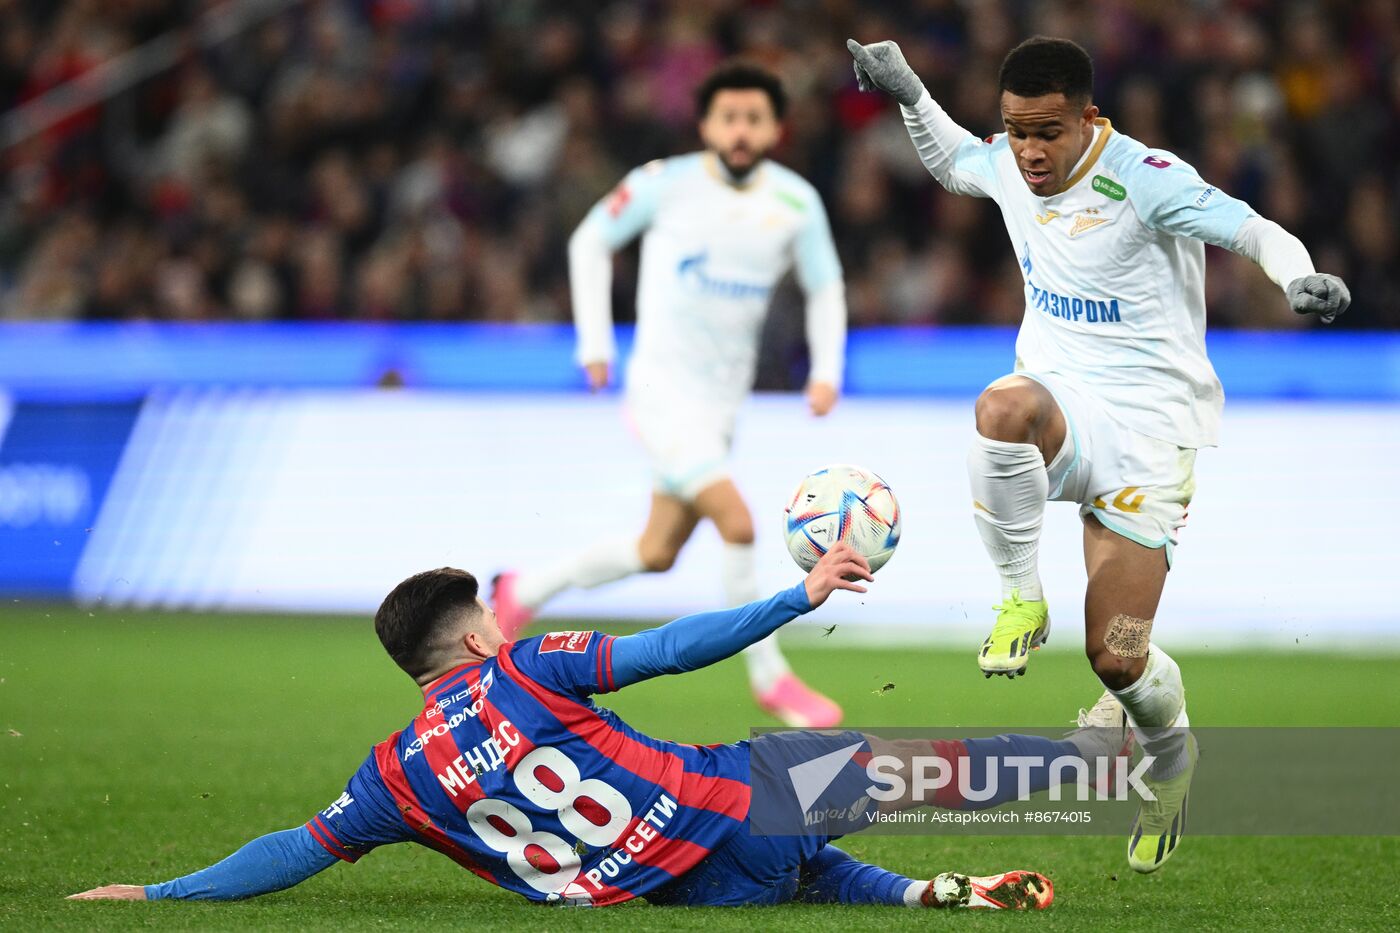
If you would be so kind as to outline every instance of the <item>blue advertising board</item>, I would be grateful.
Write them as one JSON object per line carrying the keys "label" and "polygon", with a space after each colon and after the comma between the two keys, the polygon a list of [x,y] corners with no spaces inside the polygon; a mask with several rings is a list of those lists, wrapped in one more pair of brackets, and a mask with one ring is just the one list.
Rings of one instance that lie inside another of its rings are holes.
{"label": "blue advertising board", "polygon": [[52,594],[66,592],[139,411],[138,403],[54,403],[21,401],[14,404],[0,443],[0,591],[21,594]]}
{"label": "blue advertising board", "polygon": [[[386,384],[461,391],[524,392],[582,391],[585,383],[574,360],[575,338],[570,325],[290,323],[262,324],[0,323],[0,389],[15,397],[83,400],[139,397],[153,389],[187,387],[363,388]],[[1400,401],[1400,333],[1330,331],[1254,332],[1220,330],[1207,335],[1208,351],[1230,399]],[[848,395],[951,397],[971,396],[1013,367],[1015,329],[1002,327],[911,327],[852,330],[847,344],[846,389]],[[616,328],[620,355],[626,356],[634,334],[630,326]]]}

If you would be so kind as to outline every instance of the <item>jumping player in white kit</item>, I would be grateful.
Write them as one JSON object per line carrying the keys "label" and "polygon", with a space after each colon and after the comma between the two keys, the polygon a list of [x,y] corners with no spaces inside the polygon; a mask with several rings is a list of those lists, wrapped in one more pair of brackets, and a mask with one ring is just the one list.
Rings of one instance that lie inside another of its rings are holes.
{"label": "jumping player in white kit", "polygon": [[1046,500],[1075,501],[1082,517],[1088,583],[1085,604],[1086,654],[1107,691],[1094,709],[1101,719],[1124,710],[1146,752],[1156,758],[1145,779],[1154,799],[1143,799],[1128,845],[1128,861],[1137,872],[1154,872],[1174,852],[1185,829],[1186,795],[1197,760],[1179,667],[1149,636],[1176,542],[1194,489],[1195,450],[1216,444],[1224,393],[1205,352],[1204,242],[1253,259],[1283,289],[1292,308],[1329,322],[1349,305],[1350,295],[1339,277],[1315,273],[1309,254],[1295,237],[1204,180],[1174,153],[1149,148],[1114,129],[1092,103],[1092,64],[1085,50],[1067,40],[1036,37],[1011,50],[1001,68],[998,85],[1005,132],[980,140],[954,122],[933,100],[893,42],[848,43],[862,90],[881,89],[896,99],[922,162],[946,190],[997,201],[1022,270],[1027,304],[1016,345],[1015,372],[992,383],[976,401],[976,436],[968,459],[974,521],[1003,582],[999,617],[977,656],[983,674],[1024,675],[1030,650],[1046,640],[1050,620],[1037,569],[1037,547]]}
{"label": "jumping player in white kit", "polygon": [[[642,234],[635,345],[626,374],[625,402],[628,415],[653,464],[651,512],[643,533],[601,542],[553,567],[497,576],[493,604],[507,637],[512,639],[548,599],[569,587],[595,587],[636,573],[668,571],[701,519],[712,520],[723,542],[723,581],[729,606],[757,599],[753,519],[729,474],[728,457],[737,412],[752,388],[761,329],[774,285],[792,267],[806,297],[806,332],[812,360],[806,397],[813,415],[827,415],[837,400],[844,364],[846,311],[842,271],[819,194],[795,172],[764,158],[780,138],[785,96],[777,77],[755,67],[738,64],[721,67],[697,91],[699,129],[705,151],[651,162],[634,170],[588,214],[569,242],[569,267],[580,362],[594,391],[607,385],[615,355],[610,300],[613,253]],[[751,686],[759,705],[789,725],[827,727],[840,721],[841,708],[793,675],[773,636],[745,650]]]}

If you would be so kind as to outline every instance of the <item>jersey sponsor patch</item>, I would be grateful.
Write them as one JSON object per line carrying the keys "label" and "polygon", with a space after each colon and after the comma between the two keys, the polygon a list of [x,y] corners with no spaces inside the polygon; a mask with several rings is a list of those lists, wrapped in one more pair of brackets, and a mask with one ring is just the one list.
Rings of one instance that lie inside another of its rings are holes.
{"label": "jersey sponsor patch", "polygon": [[1143,159],[1143,163],[1155,168],[1164,169],[1168,167],[1172,164],[1170,161],[1162,159],[1154,155],[1149,155]]}
{"label": "jersey sponsor patch", "polygon": [[542,637],[539,648],[539,654],[554,652],[584,653],[594,633],[593,631],[564,631],[550,633]]}
{"label": "jersey sponsor patch", "polygon": [[1092,189],[1114,200],[1120,201],[1124,200],[1127,194],[1126,189],[1121,185],[1102,175],[1095,175],[1092,180]]}

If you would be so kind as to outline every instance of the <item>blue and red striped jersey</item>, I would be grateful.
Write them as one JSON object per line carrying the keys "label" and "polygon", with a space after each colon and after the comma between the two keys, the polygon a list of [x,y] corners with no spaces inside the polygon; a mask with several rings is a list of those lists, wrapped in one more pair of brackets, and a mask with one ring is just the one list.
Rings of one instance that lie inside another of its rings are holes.
{"label": "blue and red striped jersey", "polygon": [[504,646],[495,658],[460,666],[424,688],[425,707],[407,727],[373,748],[338,800],[306,825],[329,852],[349,862],[378,845],[412,840],[438,850],[488,881],[535,900],[607,905],[642,895],[684,874],[741,826],[750,804],[749,761],[745,744],[706,747],[660,740],[643,734],[591,700],[592,695],[616,689],[611,660],[614,638],[601,632],[555,632]]}

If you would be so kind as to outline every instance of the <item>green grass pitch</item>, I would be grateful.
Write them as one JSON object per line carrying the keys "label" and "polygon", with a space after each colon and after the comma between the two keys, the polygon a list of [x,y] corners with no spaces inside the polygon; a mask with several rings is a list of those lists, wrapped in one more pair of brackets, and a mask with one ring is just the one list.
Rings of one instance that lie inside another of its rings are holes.
{"label": "green grass pitch", "polygon": [[[866,929],[1002,927],[1066,930],[1394,929],[1400,910],[1397,838],[1188,837],[1177,857],[1156,876],[1136,876],[1126,867],[1124,839],[1115,837],[850,837],[841,844],[855,855],[919,878],[947,868],[981,872],[1024,866],[1046,871],[1058,884],[1054,908],[1035,915],[798,906],[761,909],[675,910],[635,904],[598,911],[543,910],[480,882],[440,856],[412,845],[383,848],[354,866],[339,865],[292,890],[237,904],[66,903],[61,896],[103,883],[160,881],[207,865],[258,834],[298,825],[334,798],[371,745],[412,718],[420,695],[381,652],[368,621],[147,614],[8,604],[0,612],[0,929],[367,929],[384,927],[482,929]],[[1026,679],[985,681],[976,670],[971,650],[853,649],[807,640],[790,652],[795,666],[842,702],[853,725],[1045,726],[1068,720],[1098,695],[1082,657],[1065,649],[1039,652]],[[1181,654],[1195,723],[1217,725],[1400,725],[1400,683],[1389,660],[1304,653]],[[749,704],[741,663],[732,660],[707,671],[639,685],[605,701],[638,727],[663,737],[696,742],[731,741],[766,721]]]}

